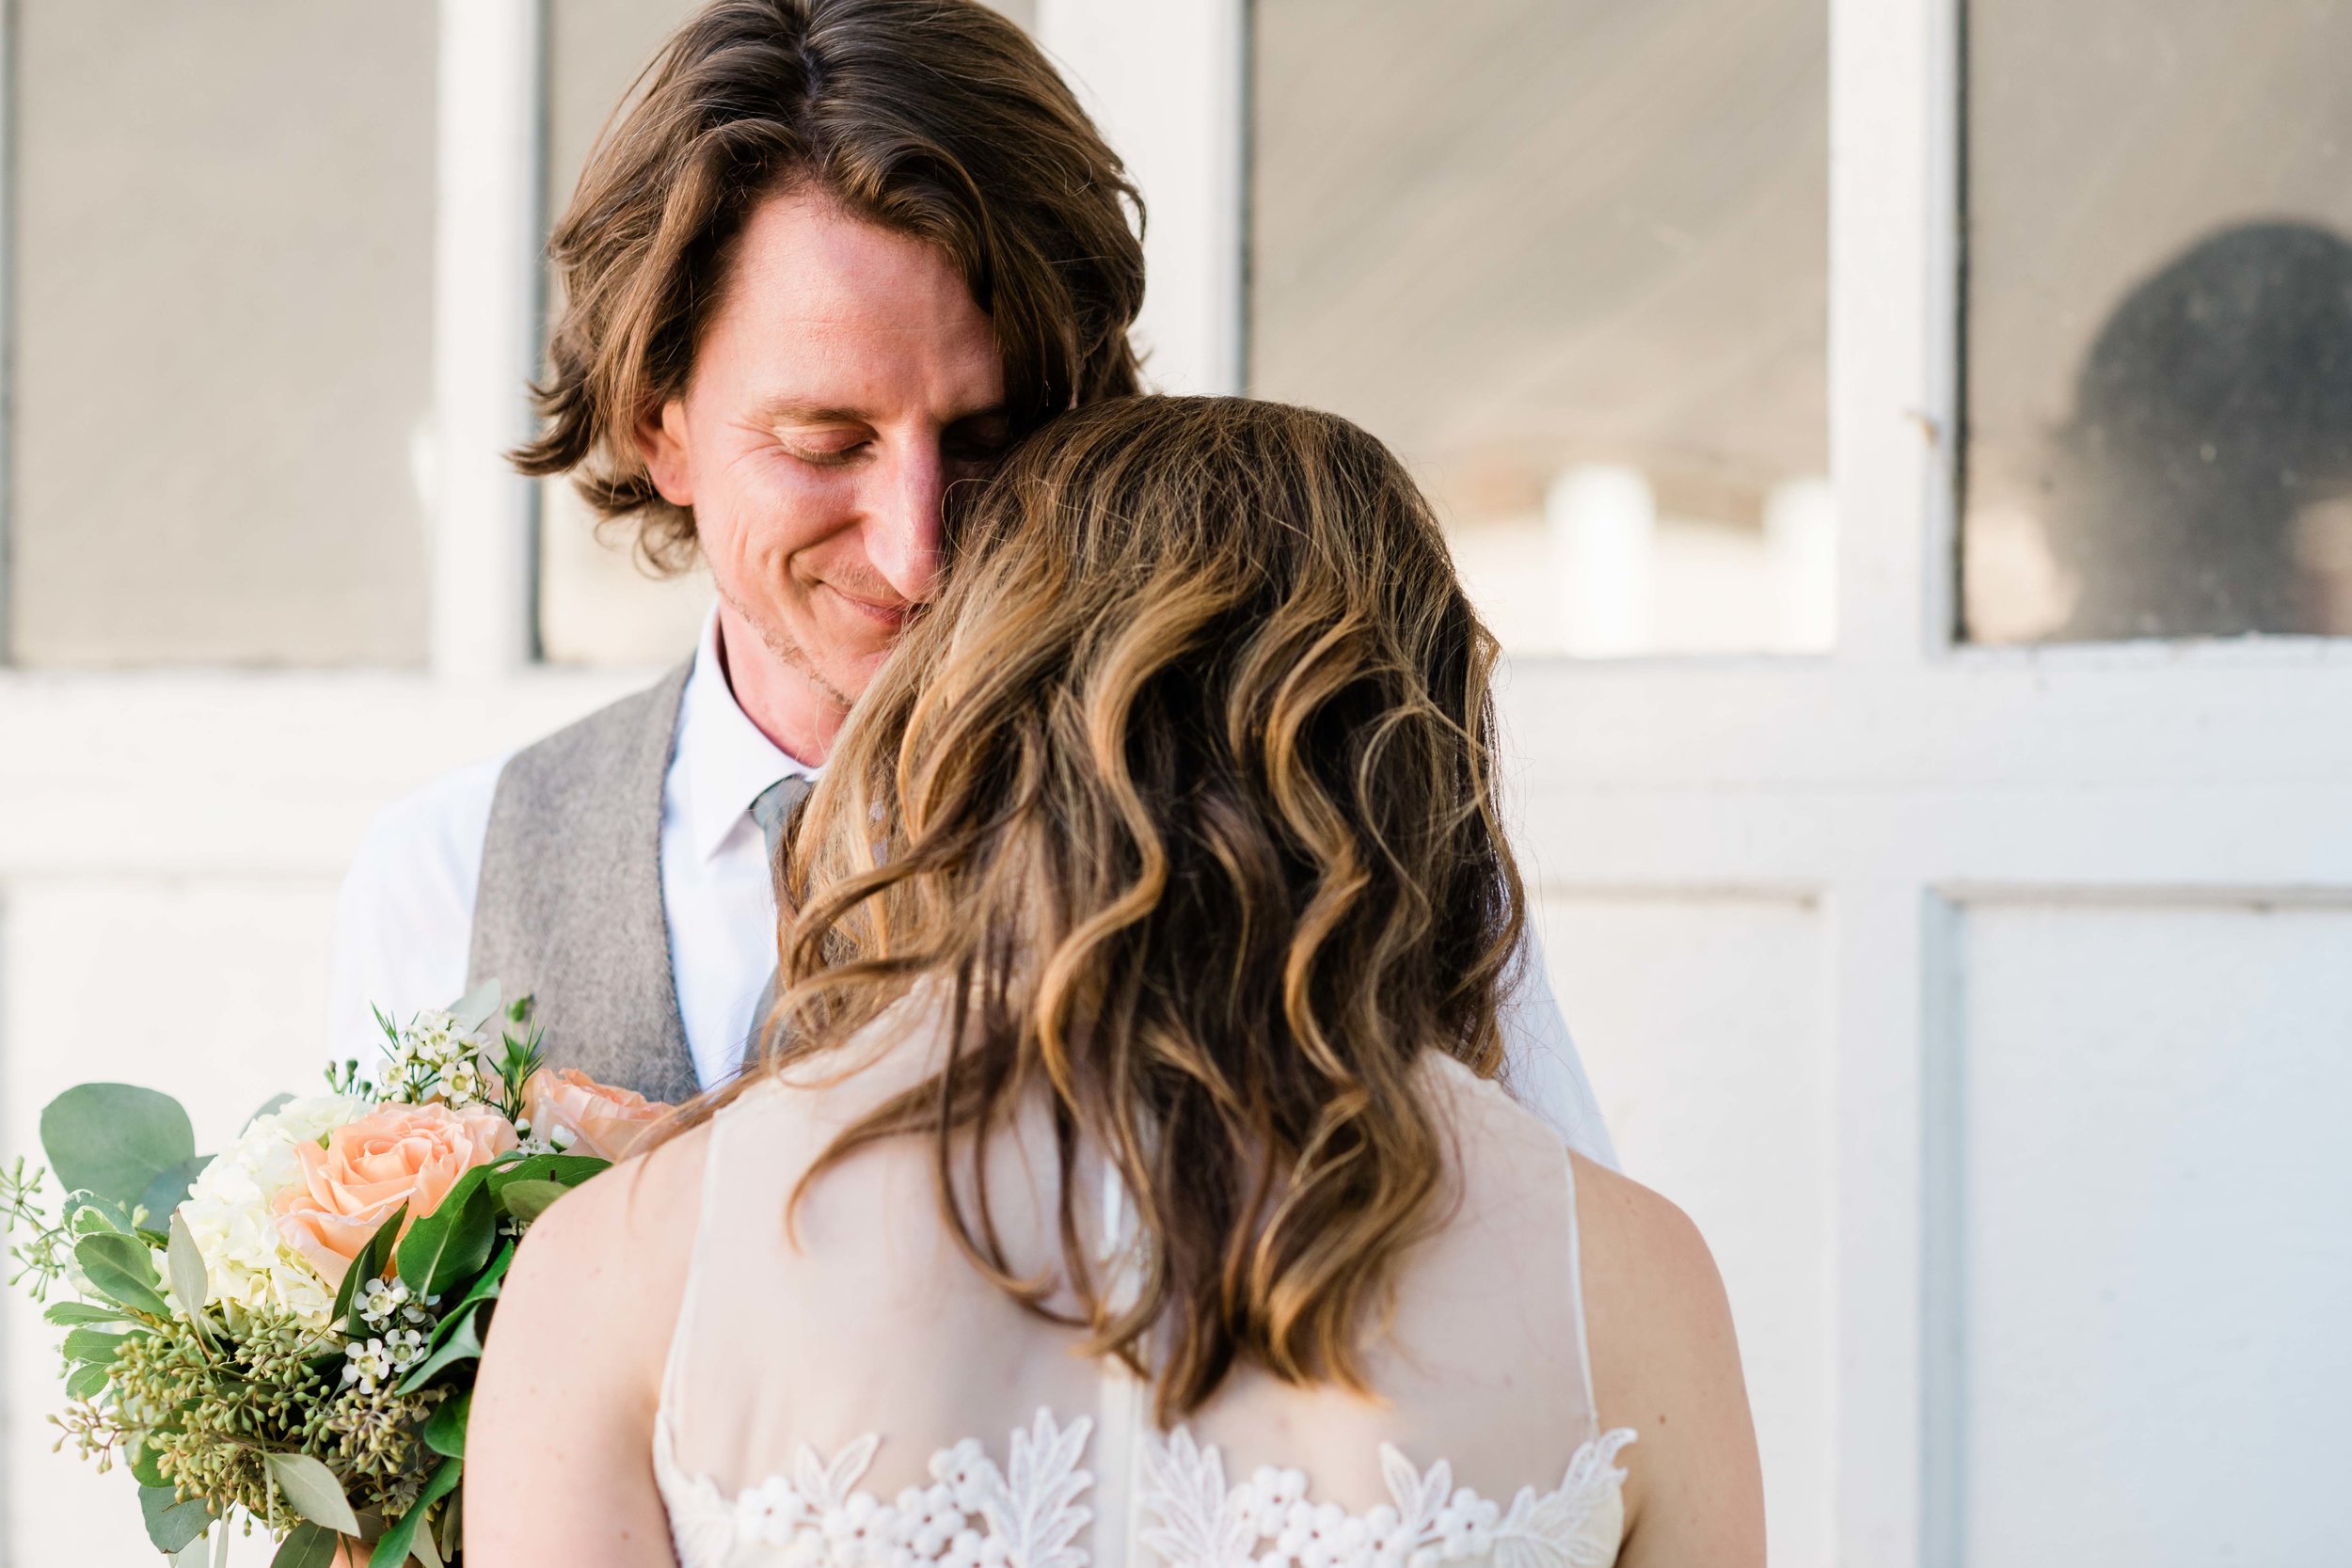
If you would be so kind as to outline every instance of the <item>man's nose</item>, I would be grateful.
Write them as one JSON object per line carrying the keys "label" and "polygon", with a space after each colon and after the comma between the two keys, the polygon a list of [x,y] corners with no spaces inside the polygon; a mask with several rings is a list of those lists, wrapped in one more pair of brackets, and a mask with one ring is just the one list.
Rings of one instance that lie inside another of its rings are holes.
{"label": "man's nose", "polygon": [[866,549],[870,565],[908,602],[924,602],[932,595],[941,568],[943,543],[943,511],[946,474],[943,455],[934,449],[910,451],[879,477],[880,491],[867,510]]}

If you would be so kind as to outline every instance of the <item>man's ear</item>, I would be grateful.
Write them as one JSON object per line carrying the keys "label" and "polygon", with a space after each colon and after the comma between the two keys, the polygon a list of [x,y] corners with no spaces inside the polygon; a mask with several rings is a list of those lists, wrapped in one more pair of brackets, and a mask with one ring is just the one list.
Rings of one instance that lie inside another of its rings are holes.
{"label": "man's ear", "polygon": [[635,434],[638,449],[656,488],[665,500],[682,508],[692,505],[691,464],[682,401],[674,398],[641,421]]}

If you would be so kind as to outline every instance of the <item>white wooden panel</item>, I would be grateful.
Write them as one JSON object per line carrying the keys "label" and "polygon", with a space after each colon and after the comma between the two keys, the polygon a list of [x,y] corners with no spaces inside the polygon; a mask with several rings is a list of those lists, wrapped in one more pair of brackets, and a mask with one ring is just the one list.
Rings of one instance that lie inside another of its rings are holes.
{"label": "white wooden panel", "polygon": [[[189,1108],[201,1151],[216,1150],[272,1093],[318,1091],[333,883],[326,879],[144,879],[92,877],[0,883],[0,1157],[39,1159],[38,1115],[49,1098],[80,1081],[122,1080],[166,1089]],[[134,1485],[119,1468],[104,1477],[72,1453],[55,1454],[49,1415],[62,1405],[53,1330],[15,1291],[7,1291],[6,1484],[0,1547],[13,1563],[132,1563],[156,1560],[140,1524]],[[246,1549],[238,1561],[266,1562],[266,1550]]]}
{"label": "white wooden panel", "polygon": [[1825,983],[1825,924],[1816,905],[1788,899],[1552,894],[1537,904],[1550,973],[1628,1174],[1667,1196],[1694,1218],[1713,1249],[1730,1293],[1757,1425],[1767,1486],[1772,1561],[1796,1568],[1831,1561],[1832,1417],[1835,1386],[1831,1111]]}
{"label": "white wooden panel", "polygon": [[1991,1567],[2050,1561],[2080,1568],[2184,1568],[2221,1561],[2312,1564],[2352,1560],[2352,1513],[2344,1507],[2344,1416],[2352,1398],[2352,1164],[2342,1157],[2344,1109],[2352,1093],[2352,909],[1996,904],[1970,906],[1962,916],[1959,1179],[1962,1372],[1959,1452],[1965,1550],[1947,1560]]}

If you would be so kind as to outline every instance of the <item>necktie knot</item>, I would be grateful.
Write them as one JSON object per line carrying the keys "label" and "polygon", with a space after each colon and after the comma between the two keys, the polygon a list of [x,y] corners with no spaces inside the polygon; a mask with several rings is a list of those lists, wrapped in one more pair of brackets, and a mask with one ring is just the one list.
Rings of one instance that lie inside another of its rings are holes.
{"label": "necktie knot", "polygon": [[764,835],[768,860],[771,868],[776,864],[786,822],[813,787],[813,781],[807,774],[790,774],[764,789],[753,801],[749,811]]}

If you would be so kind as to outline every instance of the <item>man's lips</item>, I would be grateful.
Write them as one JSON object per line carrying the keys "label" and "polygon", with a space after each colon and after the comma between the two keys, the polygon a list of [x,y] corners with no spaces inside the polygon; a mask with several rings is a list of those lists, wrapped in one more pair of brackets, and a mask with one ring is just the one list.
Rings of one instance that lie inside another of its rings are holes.
{"label": "man's lips", "polygon": [[850,610],[882,628],[894,631],[902,627],[911,617],[915,607],[904,601],[887,602],[868,600],[827,583],[828,588]]}

